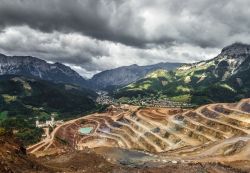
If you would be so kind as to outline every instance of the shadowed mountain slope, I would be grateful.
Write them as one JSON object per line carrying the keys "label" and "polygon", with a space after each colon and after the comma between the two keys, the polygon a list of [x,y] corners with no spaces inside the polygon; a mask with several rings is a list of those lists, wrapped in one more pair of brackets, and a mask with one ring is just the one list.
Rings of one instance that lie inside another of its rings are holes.
{"label": "shadowed mountain slope", "polygon": [[160,64],[156,64],[147,66],[139,66],[135,64],[130,66],[125,66],[110,70],[104,71],[93,76],[93,78],[89,80],[90,84],[97,89],[108,89],[114,87],[118,87],[126,85],[136,81],[143,77],[148,73],[158,69],[170,70],[174,70],[175,69],[181,65],[180,63],[158,63]]}
{"label": "shadowed mountain slope", "polygon": [[2,54],[0,54],[0,75],[19,75],[29,77],[37,78],[39,79],[51,81],[57,83],[67,83],[76,84],[81,86],[85,86],[86,85],[86,81],[76,72],[69,67],[59,63],[50,64],[43,60],[34,57],[28,56],[6,56]]}

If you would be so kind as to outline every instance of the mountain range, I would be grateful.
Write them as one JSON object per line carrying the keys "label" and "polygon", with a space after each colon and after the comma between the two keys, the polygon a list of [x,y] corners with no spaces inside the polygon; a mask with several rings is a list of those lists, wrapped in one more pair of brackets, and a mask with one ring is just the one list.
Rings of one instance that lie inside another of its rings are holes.
{"label": "mountain range", "polygon": [[181,65],[181,63],[159,63],[157,64],[145,66],[139,66],[135,64],[134,65],[126,66],[104,71],[97,74],[93,76],[93,78],[89,80],[91,86],[98,89],[107,89],[111,87],[119,87],[127,85],[138,80],[142,78],[147,74],[158,69],[170,70],[174,70],[175,69]]}
{"label": "mountain range", "polygon": [[58,112],[62,119],[70,114],[77,115],[89,110],[95,107],[95,103],[94,101],[97,95],[95,92],[74,85],[64,84],[59,84],[48,81],[25,77],[21,76],[9,75],[0,76],[0,112],[8,110],[8,114],[11,116],[25,116],[23,117],[32,116],[40,116],[40,113],[44,115],[44,113]]}
{"label": "mountain range", "polygon": [[0,75],[17,75],[59,83],[74,85],[92,89],[93,90],[107,90],[114,94],[115,98],[144,96],[147,97],[151,94],[167,97],[175,101],[187,102],[200,104],[219,101],[235,101],[249,96],[250,86],[249,78],[250,60],[250,45],[239,43],[235,43],[222,49],[221,53],[213,59],[190,64],[172,63],[162,63],[146,66],[130,65],[104,71],[95,75],[91,79],[87,80],[82,77],[76,72],[69,67],[59,63],[52,64],[38,58],[27,56],[6,56],[0,53]]}
{"label": "mountain range", "polygon": [[0,53],[0,75],[17,75],[36,78],[44,80],[52,81],[56,83],[64,83],[75,84],[80,86],[87,87],[94,89],[106,89],[112,87],[117,87],[124,86],[131,83],[136,81],[141,78],[142,78],[148,73],[158,69],[172,70],[180,66],[180,63],[162,63],[146,66],[139,66],[135,64],[134,65],[126,66],[104,71],[95,75],[91,79],[87,80],[85,79],[76,72],[67,66],[57,62],[52,64],[38,58],[29,56],[7,56]]}
{"label": "mountain range", "polygon": [[133,98],[132,100],[143,98],[149,99],[168,98],[170,101],[190,103],[196,105],[214,102],[233,102],[241,99],[250,97],[250,45],[240,43],[236,43],[224,48],[219,55],[212,59],[190,64],[168,63],[162,63],[146,66],[131,65],[105,71],[95,75],[92,79],[86,80],[69,67],[59,63],[50,64],[45,61],[34,57],[24,56],[11,56],[0,55],[0,126],[9,129],[16,129],[20,138],[27,142],[27,144],[32,143],[40,139],[42,132],[38,129],[34,127],[35,119],[48,120],[53,113],[58,119],[68,119],[81,114],[93,111],[98,111],[104,108],[96,104],[95,100],[97,95],[93,89],[98,90],[109,90],[111,94],[118,99],[125,98]]}
{"label": "mountain range", "polygon": [[144,78],[139,80],[120,89],[116,93],[116,97],[123,97],[146,96],[157,93],[161,95],[164,95],[175,101],[180,101],[201,104],[211,102],[216,102],[233,101],[250,96],[250,45],[239,43],[235,43],[222,49],[221,53],[216,57],[210,60],[200,62],[191,64],[185,64],[173,71],[158,70],[148,74]]}
{"label": "mountain range", "polygon": [[48,63],[45,61],[34,57],[28,56],[8,56],[1,54],[0,55],[0,75],[17,75],[36,78],[44,80],[52,81],[56,83],[65,83],[76,84],[82,86],[86,85],[86,80],[82,77],[76,72],[69,67],[57,62],[57,63],[52,64]]}

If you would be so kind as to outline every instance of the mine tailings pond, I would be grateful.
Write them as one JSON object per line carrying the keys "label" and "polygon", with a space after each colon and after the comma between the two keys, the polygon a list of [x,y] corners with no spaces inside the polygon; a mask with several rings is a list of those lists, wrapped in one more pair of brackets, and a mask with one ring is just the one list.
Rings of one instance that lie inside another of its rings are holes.
{"label": "mine tailings pond", "polygon": [[91,133],[91,132],[93,129],[93,127],[82,127],[84,128],[80,128],[79,131],[80,133],[85,135]]}

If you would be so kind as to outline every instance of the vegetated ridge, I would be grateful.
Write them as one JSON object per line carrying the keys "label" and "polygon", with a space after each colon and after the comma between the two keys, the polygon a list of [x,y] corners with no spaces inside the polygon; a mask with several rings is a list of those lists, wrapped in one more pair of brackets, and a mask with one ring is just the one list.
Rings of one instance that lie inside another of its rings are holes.
{"label": "vegetated ridge", "polygon": [[231,102],[250,97],[250,45],[240,43],[236,43],[224,48],[218,56],[210,60],[200,62],[191,64],[185,64],[173,71],[158,70],[148,74],[144,78],[122,88],[117,91],[116,97],[120,98],[121,97],[148,96],[151,94],[158,94],[166,96],[174,101],[186,102],[200,104],[215,102]]}
{"label": "vegetated ridge", "polygon": [[35,128],[35,121],[40,120],[44,121],[50,119],[51,114],[54,114],[55,118],[60,120],[72,118],[81,115],[88,113],[97,109],[97,106],[95,102],[96,93],[92,91],[74,85],[64,84],[57,84],[47,81],[31,78],[20,76],[9,75],[0,76],[0,126],[1,126],[9,130],[10,129],[17,131],[16,135],[25,141],[25,144],[33,143],[40,139],[42,131],[41,129]]}
{"label": "vegetated ridge", "polygon": [[127,85],[138,80],[142,78],[148,73],[158,69],[170,70],[174,70],[175,69],[181,65],[181,63],[159,63],[157,64],[145,66],[139,66],[135,64],[134,65],[126,66],[104,71],[97,74],[93,76],[93,78],[88,81],[92,87],[96,88],[97,89],[107,90],[111,90],[115,88]]}

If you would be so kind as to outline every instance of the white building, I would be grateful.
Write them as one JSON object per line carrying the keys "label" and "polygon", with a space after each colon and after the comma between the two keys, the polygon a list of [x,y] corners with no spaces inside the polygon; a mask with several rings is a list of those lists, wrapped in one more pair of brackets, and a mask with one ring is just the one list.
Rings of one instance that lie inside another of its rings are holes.
{"label": "white building", "polygon": [[[43,127],[50,127],[48,126],[54,127],[55,126],[57,122],[55,120],[53,116],[51,116],[51,120],[46,120],[46,122],[44,123],[40,123],[39,120],[36,120],[36,127],[42,128]],[[60,122],[62,121],[57,121]]]}

